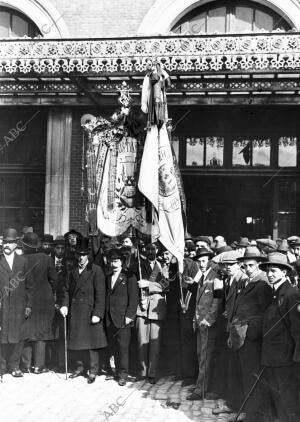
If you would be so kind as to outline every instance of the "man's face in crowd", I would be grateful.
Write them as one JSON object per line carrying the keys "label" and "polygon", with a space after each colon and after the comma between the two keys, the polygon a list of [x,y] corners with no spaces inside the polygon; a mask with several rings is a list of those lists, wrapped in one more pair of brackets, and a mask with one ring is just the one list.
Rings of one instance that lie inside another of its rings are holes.
{"label": "man's face in crowd", "polygon": [[123,246],[127,246],[132,247],[133,245],[132,240],[128,237],[126,238],[124,238],[122,244]]}
{"label": "man's face in crowd", "polygon": [[163,259],[164,261],[167,265],[171,263],[172,255],[169,251],[164,251],[163,254]]}
{"label": "man's face in crowd", "polygon": [[259,269],[258,262],[255,260],[249,260],[248,259],[244,261],[243,266],[245,270],[246,275],[249,277],[251,277],[253,273],[254,275]]}
{"label": "man's face in crowd", "polygon": [[48,242],[43,242],[42,245],[42,250],[47,254],[51,253],[52,247],[52,245]]}
{"label": "man's face in crowd", "polygon": [[77,242],[77,235],[73,233],[71,233],[70,235],[69,233],[68,240],[69,244],[72,246],[76,246]]}
{"label": "man's face in crowd", "polygon": [[272,267],[271,265],[267,267],[266,272],[268,279],[268,280],[271,284],[275,284],[283,279],[286,275],[287,271],[284,269],[279,267],[273,266]]}
{"label": "man's face in crowd", "polygon": [[227,276],[232,276],[236,274],[236,273],[240,268],[238,263],[226,263],[225,265],[226,273],[229,275]]}
{"label": "man's face in crowd", "polygon": [[122,267],[122,260],[120,259],[113,259],[111,260],[110,261],[110,265],[113,272],[115,272],[119,271]]}
{"label": "man's face in crowd", "polygon": [[101,241],[101,247],[103,251],[104,252],[108,252],[108,251],[111,247],[111,239],[108,237],[103,237]]}
{"label": "man's face in crowd", "polygon": [[210,246],[207,242],[203,241],[197,241],[196,244],[196,248],[205,247],[203,248],[209,249],[210,247]]}
{"label": "man's face in crowd", "polygon": [[294,248],[293,246],[293,251],[296,257],[299,258],[300,256],[300,246],[295,246]]}
{"label": "man's face in crowd", "polygon": [[59,259],[63,258],[63,257],[65,254],[65,246],[63,245],[57,245],[54,250],[55,252],[55,256]]}
{"label": "man's face in crowd", "polygon": [[88,255],[78,255],[78,257],[77,257],[79,265],[84,266],[88,261]]}
{"label": "man's face in crowd", "polygon": [[201,272],[205,272],[208,268],[209,261],[209,257],[207,256],[202,256],[197,259],[198,265],[201,271]]}
{"label": "man's face in crowd", "polygon": [[16,248],[17,247],[17,243],[13,241],[3,241],[3,251],[6,255],[10,255]]}
{"label": "man's face in crowd", "polygon": [[147,244],[145,250],[145,254],[147,259],[151,261],[154,261],[156,258],[157,249],[155,245],[153,244]]}

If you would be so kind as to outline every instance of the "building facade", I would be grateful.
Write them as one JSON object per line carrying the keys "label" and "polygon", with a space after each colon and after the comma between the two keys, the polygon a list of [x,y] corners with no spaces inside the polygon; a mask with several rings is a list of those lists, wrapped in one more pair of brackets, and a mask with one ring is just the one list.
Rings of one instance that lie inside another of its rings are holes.
{"label": "building facade", "polygon": [[299,181],[300,47],[300,0],[230,0],[199,0],[105,0],[88,2],[63,0],[7,0],[0,3],[0,214],[1,230],[6,226],[33,226],[38,233],[50,232],[57,236],[72,227],[86,234],[85,210],[86,206],[81,118],[85,114],[109,117],[117,106],[117,90],[123,80],[129,83],[137,108],[140,100],[141,86],[149,60],[158,60],[163,63],[172,80],[168,95],[169,113],[173,120],[173,145],[177,152],[187,198],[188,230],[194,234],[224,234],[230,241],[241,235],[252,238],[268,236],[284,237],[295,233],[299,222]]}

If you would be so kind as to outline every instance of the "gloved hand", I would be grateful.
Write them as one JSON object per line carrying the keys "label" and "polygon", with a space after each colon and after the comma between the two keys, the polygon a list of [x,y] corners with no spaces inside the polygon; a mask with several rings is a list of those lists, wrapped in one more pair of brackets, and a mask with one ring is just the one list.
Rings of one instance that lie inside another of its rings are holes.
{"label": "gloved hand", "polygon": [[30,317],[31,312],[31,308],[27,307],[25,310],[25,319],[28,319],[29,315]]}
{"label": "gloved hand", "polygon": [[60,309],[60,312],[63,317],[66,317],[68,314],[68,307],[64,306],[63,305]]}
{"label": "gloved hand", "polygon": [[130,317],[125,317],[125,325],[128,325],[133,322],[133,319],[129,318]]}
{"label": "gloved hand", "polygon": [[148,288],[150,283],[149,282],[148,280],[140,279],[142,280],[138,280],[138,284],[139,288]]}
{"label": "gloved hand", "polygon": [[96,324],[100,322],[101,320],[101,318],[95,315],[93,315],[91,319],[92,324]]}

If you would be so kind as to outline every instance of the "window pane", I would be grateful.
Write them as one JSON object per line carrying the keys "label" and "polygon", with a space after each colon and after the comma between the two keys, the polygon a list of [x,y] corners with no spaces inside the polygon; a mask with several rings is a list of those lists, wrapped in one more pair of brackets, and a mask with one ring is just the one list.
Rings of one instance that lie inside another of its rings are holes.
{"label": "window pane", "polygon": [[252,30],[253,18],[253,9],[246,7],[240,7],[236,7],[235,19],[234,32],[251,32]]}
{"label": "window pane", "polygon": [[186,143],[186,165],[189,166],[203,166],[204,162],[204,138],[187,138]]}
{"label": "window pane", "polygon": [[295,137],[280,137],[278,142],[279,148],[279,152],[278,161],[279,167],[296,167],[297,165],[297,138]]}
{"label": "window pane", "polygon": [[270,166],[270,139],[254,139],[253,142],[253,166]]}
{"label": "window pane", "polygon": [[256,10],[255,13],[255,29],[258,30],[262,29],[268,31],[272,31],[274,28],[274,21],[273,17],[266,13],[258,10]]}
{"label": "window pane", "polygon": [[224,138],[220,137],[206,137],[206,166],[217,167],[223,166],[224,144]]}
{"label": "window pane", "polygon": [[216,32],[225,33],[226,27],[226,7],[220,7],[208,11],[208,18],[207,27],[208,25],[207,31],[208,33],[212,33]]}
{"label": "window pane", "polygon": [[179,159],[179,138],[177,137],[172,137],[172,146],[178,163]]}
{"label": "window pane", "polygon": [[18,37],[22,37],[25,35],[29,36],[29,31],[28,24],[25,20],[19,17],[20,16],[13,15],[12,20],[12,36]]}
{"label": "window pane", "polygon": [[246,167],[251,165],[251,142],[248,140],[235,140],[234,142],[233,140],[232,157],[232,165],[235,167]]}
{"label": "window pane", "polygon": [[205,26],[206,18],[206,12],[205,12],[191,19],[190,24],[190,32],[191,34],[195,34],[203,32],[205,33],[206,31],[206,24]]}
{"label": "window pane", "polygon": [[2,12],[1,10],[0,15],[0,38],[7,38],[9,37],[10,19],[10,14],[6,12]]}

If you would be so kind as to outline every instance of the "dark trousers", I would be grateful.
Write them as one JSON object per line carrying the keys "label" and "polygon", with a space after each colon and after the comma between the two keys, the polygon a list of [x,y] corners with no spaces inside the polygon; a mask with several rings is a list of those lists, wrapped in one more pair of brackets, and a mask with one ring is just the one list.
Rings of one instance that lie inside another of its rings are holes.
{"label": "dark trousers", "polygon": [[107,333],[109,349],[109,354],[114,356],[116,369],[116,375],[120,378],[126,378],[128,374],[129,366],[129,349],[131,334],[131,327],[124,327],[120,329],[115,326],[111,321],[107,326]]}
{"label": "dark trousers", "polygon": [[18,370],[20,365],[20,361],[23,348],[23,342],[18,342],[20,343],[8,343],[0,344],[0,370],[2,374],[7,370]]}
{"label": "dark trousers", "polygon": [[197,362],[197,350],[196,335],[193,328],[193,317],[179,312],[179,325],[180,347],[180,370],[182,378],[194,378],[196,374]]}
{"label": "dark trousers", "polygon": [[209,382],[211,381],[212,375],[212,365],[217,334],[219,332],[213,327],[197,327],[197,353],[199,369],[198,370],[198,376],[196,384],[195,393],[201,395],[203,392],[204,387],[204,393],[207,391]]}
{"label": "dark trousers", "polygon": [[99,368],[99,354],[101,349],[91,349],[87,350],[73,350],[72,349],[71,354],[73,357],[73,361],[75,361],[76,371],[83,372],[88,369],[89,370],[89,374],[92,375],[96,376],[98,372]]}
{"label": "dark trousers", "polygon": [[33,366],[39,368],[44,368],[45,366],[46,352],[46,343],[48,342],[42,341],[36,341],[32,342],[29,342],[25,343],[24,348],[22,354],[22,360],[24,368],[29,369],[31,368],[32,364],[32,356],[33,358]]}
{"label": "dark trousers", "polygon": [[147,376],[152,378],[156,377],[159,358],[160,347],[161,337],[161,333],[162,321],[158,320],[151,320],[145,317],[138,316],[136,320],[136,324],[138,340],[139,371],[139,375],[146,377]]}
{"label": "dark trousers", "polygon": [[278,422],[300,422],[300,412],[298,398],[298,388],[294,365],[289,366],[281,367],[266,367],[264,375],[264,380],[269,389],[272,400],[277,412]]}

